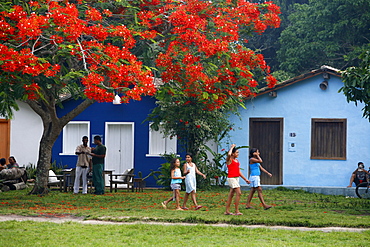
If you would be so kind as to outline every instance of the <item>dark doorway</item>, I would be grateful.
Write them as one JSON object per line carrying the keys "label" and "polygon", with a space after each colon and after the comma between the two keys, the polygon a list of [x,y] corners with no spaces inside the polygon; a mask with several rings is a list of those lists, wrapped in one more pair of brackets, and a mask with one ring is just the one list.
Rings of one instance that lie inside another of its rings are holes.
{"label": "dark doorway", "polygon": [[265,169],[273,174],[273,177],[268,177],[268,175],[262,172],[261,175],[261,184],[270,185],[278,185],[283,183],[282,178],[282,165],[283,149],[282,151],[283,143],[283,118],[250,118],[249,141],[249,146],[252,148],[258,148],[261,153],[261,157],[263,161],[262,165]]}

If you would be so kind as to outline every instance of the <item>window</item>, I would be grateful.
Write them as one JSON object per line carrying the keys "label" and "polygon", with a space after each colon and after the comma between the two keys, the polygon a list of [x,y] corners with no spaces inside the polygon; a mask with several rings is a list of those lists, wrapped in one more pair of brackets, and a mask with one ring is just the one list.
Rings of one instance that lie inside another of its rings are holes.
{"label": "window", "polygon": [[90,123],[86,121],[87,122],[77,122],[72,121],[74,122],[70,122],[64,127],[63,132],[63,149],[62,154],[67,155],[75,154],[76,147],[81,144],[82,144],[82,137],[85,136],[89,136]]}
{"label": "window", "polygon": [[311,144],[311,159],[323,159],[342,160],[346,160],[346,133],[347,119],[312,119]]}
{"label": "window", "polygon": [[161,133],[162,129],[161,130],[161,126],[158,131],[152,130],[154,129],[149,128],[149,154],[146,156],[160,156],[161,154],[165,154],[176,153],[177,151],[177,138],[176,136],[171,139],[170,137],[165,137],[163,133]]}

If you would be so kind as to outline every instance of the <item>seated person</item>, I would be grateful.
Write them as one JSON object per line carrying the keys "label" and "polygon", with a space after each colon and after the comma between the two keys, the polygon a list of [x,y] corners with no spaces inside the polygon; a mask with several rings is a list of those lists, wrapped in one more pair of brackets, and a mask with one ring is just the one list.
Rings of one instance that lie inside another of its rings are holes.
{"label": "seated person", "polygon": [[15,168],[19,168],[19,165],[17,164],[15,159],[14,156],[10,156],[8,160],[9,162],[9,164],[7,166],[8,169]]}
{"label": "seated person", "polygon": [[367,175],[369,175],[369,172],[364,169],[364,165],[363,162],[359,162],[358,164],[358,168],[353,172],[350,179],[350,184],[346,187],[352,187],[353,182],[355,182],[356,186],[361,183],[363,182],[367,182]]}
{"label": "seated person", "polygon": [[5,158],[1,158],[0,161],[0,171],[4,169],[7,169],[6,160]]}

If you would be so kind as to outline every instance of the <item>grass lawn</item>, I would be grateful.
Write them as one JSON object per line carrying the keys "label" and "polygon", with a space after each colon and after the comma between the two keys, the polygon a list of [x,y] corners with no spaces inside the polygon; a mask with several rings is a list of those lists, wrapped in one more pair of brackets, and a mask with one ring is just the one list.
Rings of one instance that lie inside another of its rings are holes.
{"label": "grass lawn", "polygon": [[[289,230],[275,230],[263,228],[252,229],[248,229],[241,227],[219,227],[203,225],[192,226],[172,225],[152,225],[144,224],[122,225],[88,225],[77,223],[44,223],[28,221],[24,222],[8,221],[2,231],[2,239],[0,245],[9,247],[32,246],[135,246],[223,246],[275,246],[273,247],[283,246],[368,246],[370,238],[370,231],[360,232],[329,232]],[[4,222],[0,223],[4,226]]]}
{"label": "grass lawn", "polygon": [[[9,191],[0,194],[0,215],[12,214],[45,217],[81,216],[87,219],[95,219],[122,222],[133,222],[140,221],[144,222],[211,223],[225,223],[235,225],[254,225],[258,224],[269,225],[316,227],[339,227],[370,228],[370,200],[313,194],[302,191],[294,191],[281,188],[264,191],[265,202],[275,207],[269,210],[265,210],[260,206],[258,198],[253,198],[254,209],[244,209],[248,191],[243,192],[240,208],[243,216],[227,216],[223,215],[228,188],[220,188],[210,191],[198,191],[197,197],[198,203],[204,206],[201,210],[175,211],[174,202],[167,210],[163,209],[160,203],[172,195],[170,191],[148,189],[143,192],[131,192],[121,191],[117,193],[107,193],[101,196],[64,193],[57,191],[52,191],[49,195],[42,197],[26,194],[29,189],[20,191]],[[67,246],[123,246],[127,245],[142,246],[171,246],[175,243],[184,246],[243,246],[247,245],[258,246],[336,246],[340,245],[353,246],[363,246],[370,242],[370,231],[358,232],[332,232],[276,230],[263,228],[253,229],[242,227],[218,227],[201,224],[196,226],[168,225],[152,225],[140,223],[129,225],[89,225],[69,222],[60,224],[35,222],[28,221],[24,222],[9,221],[1,223],[3,236],[0,246],[58,246],[62,240]],[[188,207],[193,205],[190,200]]]}

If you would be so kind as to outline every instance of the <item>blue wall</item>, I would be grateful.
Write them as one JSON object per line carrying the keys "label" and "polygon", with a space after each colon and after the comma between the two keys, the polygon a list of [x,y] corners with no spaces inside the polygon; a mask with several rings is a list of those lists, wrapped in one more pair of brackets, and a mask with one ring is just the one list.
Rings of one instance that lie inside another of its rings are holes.
{"label": "blue wall", "polygon": [[[148,122],[143,122],[151,111],[155,106],[155,99],[151,97],[145,97],[140,101],[133,101],[128,104],[114,105],[111,103],[95,103],[87,108],[86,110],[76,117],[73,121],[90,121],[90,134],[105,134],[105,122],[135,122],[134,133],[134,166],[136,175],[140,170],[145,177],[148,173],[149,175],[151,169],[156,170],[166,161],[159,157],[147,157],[149,146],[149,126]],[[63,133],[60,134],[53,148],[53,160],[58,164],[66,165],[70,168],[76,167],[77,155],[60,155],[62,152],[62,139]],[[69,100],[64,102],[63,103],[64,109],[58,109],[58,116],[63,116],[68,111],[76,106],[81,101]],[[157,186],[154,179],[151,176],[146,183],[147,186]]]}
{"label": "blue wall", "polygon": [[[254,117],[284,118],[283,135],[283,185],[314,186],[347,186],[352,172],[356,169],[358,161],[363,161],[366,168],[370,167],[370,125],[367,119],[362,118],[362,103],[357,106],[352,102],[348,103],[344,95],[337,92],[343,85],[339,77],[331,76],[327,90],[320,90],[319,85],[323,80],[322,74],[277,90],[277,97],[273,98],[265,94],[245,103],[248,109],[240,109],[242,120],[237,117],[230,118],[236,125],[229,141],[238,145],[248,145],[249,135],[249,118]],[[347,160],[310,160],[311,136],[311,118],[347,118]],[[244,175],[248,175],[248,149],[241,149],[239,159],[244,170]],[[296,152],[288,152],[288,142],[296,142]],[[290,132],[297,133],[296,137],[289,137]],[[228,148],[225,144],[222,148]]]}

